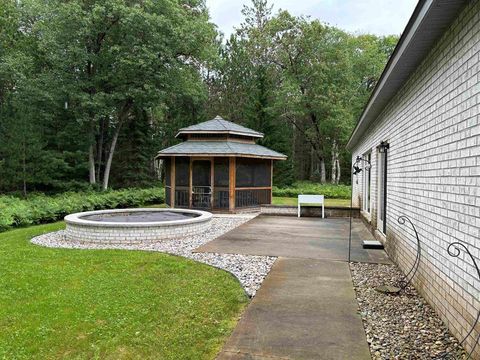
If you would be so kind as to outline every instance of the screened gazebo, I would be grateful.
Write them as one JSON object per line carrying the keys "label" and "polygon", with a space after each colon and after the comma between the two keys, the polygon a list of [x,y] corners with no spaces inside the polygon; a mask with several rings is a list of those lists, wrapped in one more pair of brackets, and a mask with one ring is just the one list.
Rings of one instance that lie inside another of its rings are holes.
{"label": "screened gazebo", "polygon": [[257,144],[255,140],[263,138],[263,134],[223,119],[217,115],[215,119],[180,129],[176,137],[184,141],[161,151],[155,158],[164,162],[165,172],[165,185],[166,203],[172,207],[179,207],[231,211],[241,208],[255,207],[264,204],[270,204],[272,197],[273,160],[285,160],[287,156]]}

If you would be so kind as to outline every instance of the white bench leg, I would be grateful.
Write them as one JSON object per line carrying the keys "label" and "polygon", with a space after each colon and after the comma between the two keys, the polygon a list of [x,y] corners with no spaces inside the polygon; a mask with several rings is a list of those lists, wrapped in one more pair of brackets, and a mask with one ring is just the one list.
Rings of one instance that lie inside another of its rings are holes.
{"label": "white bench leg", "polygon": [[298,216],[296,217],[300,217],[301,212],[300,208],[300,204],[298,204]]}
{"label": "white bench leg", "polygon": [[324,217],[324,204],[322,204],[322,220]]}

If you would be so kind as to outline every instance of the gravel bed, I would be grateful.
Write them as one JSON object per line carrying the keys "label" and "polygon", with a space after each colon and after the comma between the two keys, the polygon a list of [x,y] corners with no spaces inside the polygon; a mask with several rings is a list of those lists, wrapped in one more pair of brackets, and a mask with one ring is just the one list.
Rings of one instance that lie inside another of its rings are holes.
{"label": "gravel bed", "polygon": [[355,263],[351,263],[350,267],[357,299],[371,353],[373,359],[439,359],[451,352],[445,359],[462,359],[467,358],[457,340],[451,335],[446,327],[434,311],[416,291],[413,287],[409,286],[398,295],[390,295],[376,291],[375,287],[382,285],[393,285],[403,277],[396,266],[390,265]]}
{"label": "gravel bed", "polygon": [[233,274],[240,282],[249,296],[253,297],[271,268],[277,257],[233,254],[203,253],[194,253],[193,250],[206,243],[231,230],[253,218],[256,215],[215,215],[211,222],[211,227],[206,231],[197,235],[179,239],[146,244],[125,245],[99,244],[91,244],[87,243],[70,241],[65,238],[65,231],[52,232],[35,237],[31,240],[32,243],[43,246],[57,248],[88,249],[115,249],[156,251],[177,255],[195,260],[213,266],[226,270]]}

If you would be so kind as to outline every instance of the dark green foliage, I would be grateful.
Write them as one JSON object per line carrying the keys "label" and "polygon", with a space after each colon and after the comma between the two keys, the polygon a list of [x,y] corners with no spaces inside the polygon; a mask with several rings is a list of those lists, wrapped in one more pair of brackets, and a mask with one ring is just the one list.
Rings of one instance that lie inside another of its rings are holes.
{"label": "dark green foliage", "polygon": [[0,192],[21,191],[25,194],[30,191],[58,192],[76,188],[78,183],[90,182],[93,187],[107,188],[112,177],[114,187],[137,186],[150,183],[158,177],[153,170],[153,159],[157,151],[172,139],[170,130],[178,122],[199,122],[207,95],[207,89],[202,80],[201,70],[214,53],[215,29],[209,21],[205,3],[200,0],[185,0],[129,1],[121,0],[23,1],[5,0],[0,7],[0,124]]}
{"label": "dark green foliage", "polygon": [[103,192],[92,192],[64,193],[60,195],[52,196],[48,196],[40,194],[36,195],[31,195],[26,199],[10,196],[0,196],[0,232],[12,227],[18,227],[51,222],[59,220],[68,214],[78,212],[105,209],[132,207],[136,207],[148,204],[164,202],[164,191],[160,186],[159,188],[114,190]]}
{"label": "dark green foliage", "polygon": [[[220,38],[209,20],[207,8],[203,0],[176,0],[136,1],[116,0],[26,1],[4,0],[0,6],[0,193],[20,192],[25,196],[30,192],[54,193],[90,189],[148,186],[159,179],[152,160],[158,151],[179,141],[174,137],[179,128],[210,119],[217,115],[262,132],[266,135],[259,143],[287,155],[289,160],[275,163],[274,184],[286,186],[298,180],[348,183],[350,156],[344,146],[397,40],[396,36],[353,35],[319,21],[292,15],[285,11],[273,14],[267,0],[256,0],[242,11],[244,22],[226,42]],[[332,165],[338,162],[341,177]]]}
{"label": "dark green foliage", "polygon": [[273,196],[278,197],[292,197],[296,198],[300,194],[314,194],[323,195],[327,198],[334,199],[350,199],[351,194],[351,190],[350,186],[346,185],[342,185],[322,184],[311,182],[297,182],[288,187],[273,187]]}
{"label": "dark green foliage", "polygon": [[122,145],[116,152],[116,160],[112,166],[112,171],[111,186],[115,188],[141,186],[147,186],[152,184],[155,180],[155,174],[152,160],[153,156],[158,150],[155,142],[153,129],[149,123],[149,119],[146,113],[140,109],[136,109],[135,116],[137,120],[127,123],[122,129],[119,141]]}

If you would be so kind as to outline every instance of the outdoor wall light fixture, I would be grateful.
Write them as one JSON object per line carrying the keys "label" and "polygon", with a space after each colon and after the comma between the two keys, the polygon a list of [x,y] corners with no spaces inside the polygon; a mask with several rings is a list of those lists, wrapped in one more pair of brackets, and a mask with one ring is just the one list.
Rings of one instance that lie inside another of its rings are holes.
{"label": "outdoor wall light fixture", "polygon": [[388,143],[384,141],[382,141],[378,147],[377,147],[380,153],[386,153],[389,148],[389,143]]}

